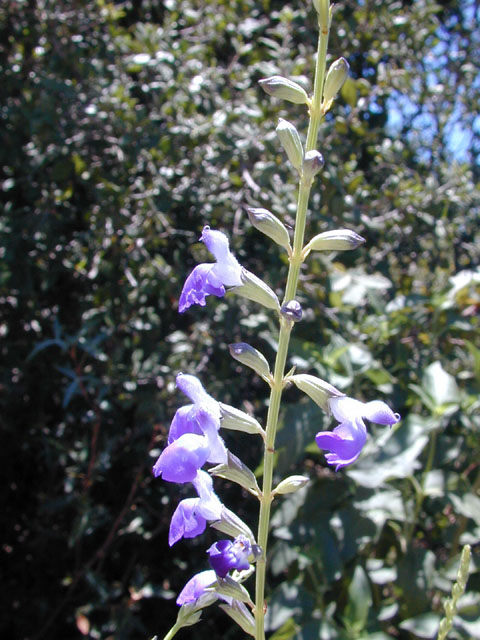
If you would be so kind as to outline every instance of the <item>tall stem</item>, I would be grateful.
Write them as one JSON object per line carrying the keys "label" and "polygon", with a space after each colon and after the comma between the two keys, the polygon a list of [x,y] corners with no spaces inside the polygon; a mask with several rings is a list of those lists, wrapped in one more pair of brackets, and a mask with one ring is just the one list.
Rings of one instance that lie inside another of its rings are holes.
{"label": "tall stem", "polygon": [[[266,558],[272,497],[272,487],[274,464],[275,442],[290,336],[293,324],[281,317],[280,322],[278,346],[274,370],[266,427],[266,437],[264,457],[262,497],[260,507],[258,535],[257,540],[263,551],[263,556],[257,561],[256,574],[256,598],[255,602],[256,640],[265,640],[264,626],[265,608],[264,604],[265,588]],[[301,253],[303,248],[308,204],[311,188],[311,184],[300,179],[294,237],[293,249],[290,261],[284,303],[293,300],[296,294],[302,260]],[[326,63],[326,56],[328,41],[328,27],[320,30],[315,73],[314,90],[310,108],[310,118],[307,136],[306,151],[315,150],[320,122],[322,116],[321,105]]]}

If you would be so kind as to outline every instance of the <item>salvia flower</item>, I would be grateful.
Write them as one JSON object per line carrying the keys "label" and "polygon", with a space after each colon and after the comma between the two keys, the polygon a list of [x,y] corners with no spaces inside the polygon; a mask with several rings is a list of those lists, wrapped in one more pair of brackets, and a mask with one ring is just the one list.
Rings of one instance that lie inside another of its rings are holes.
{"label": "salvia flower", "polygon": [[225,296],[225,286],[233,287],[242,285],[241,274],[242,267],[230,251],[227,236],[219,231],[213,230],[208,226],[204,226],[200,240],[204,242],[210,252],[214,255],[216,262],[201,264],[195,267],[185,282],[179,301],[179,312],[182,313],[191,306],[195,304],[205,307],[207,295],[213,295],[220,297]]}
{"label": "salvia flower", "polygon": [[181,501],[178,505],[172,517],[169,532],[169,546],[172,546],[182,538],[193,538],[203,533],[206,527],[207,521],[215,521],[221,518],[223,506],[213,489],[213,482],[211,477],[204,471],[199,471],[193,482],[198,494],[198,498],[188,498]]}
{"label": "salvia flower", "polygon": [[364,419],[384,425],[394,425],[400,420],[400,415],[393,412],[383,401],[372,401],[366,403],[344,396],[330,398],[328,402],[333,415],[341,423],[330,432],[321,432],[316,435],[316,442],[319,448],[329,451],[325,456],[328,463],[336,465],[337,470],[354,462],[359,456],[367,438],[367,433]]}
{"label": "salvia flower", "polygon": [[209,555],[209,561],[211,566],[219,577],[224,578],[230,570],[245,570],[251,568],[247,557],[252,553],[251,542],[244,536],[240,534],[233,542],[229,540],[221,540],[213,544],[207,551]]}
{"label": "salvia flower", "polygon": [[181,606],[183,605],[192,603],[198,600],[201,596],[205,594],[206,590],[216,582],[217,578],[215,571],[211,570],[206,570],[194,575],[186,584],[180,593],[176,601],[177,605]]}
{"label": "salvia flower", "polygon": [[168,440],[168,445],[164,450],[153,467],[155,477],[162,475],[163,479],[170,482],[182,483],[191,482],[196,478],[197,473],[206,462],[219,464],[227,462],[227,450],[218,432],[220,427],[221,415],[219,403],[206,392],[200,382],[195,376],[179,373],[176,379],[177,386],[194,403],[178,409],[171,423]]}
{"label": "salvia flower", "polygon": [[205,463],[209,455],[208,443],[206,437],[190,433],[183,435],[166,447],[158,459],[153,468],[153,472],[156,478],[161,474],[163,479],[169,482],[180,483],[190,482],[194,480],[199,470]]}

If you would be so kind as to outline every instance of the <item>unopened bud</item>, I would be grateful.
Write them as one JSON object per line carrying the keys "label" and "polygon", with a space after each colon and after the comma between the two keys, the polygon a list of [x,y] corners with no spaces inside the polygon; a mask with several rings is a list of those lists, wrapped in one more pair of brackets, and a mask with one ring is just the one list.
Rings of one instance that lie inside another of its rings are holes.
{"label": "unopened bud", "polygon": [[267,360],[257,349],[246,343],[234,343],[229,345],[229,350],[232,357],[243,364],[251,368],[263,378],[270,378],[270,368]]}
{"label": "unopened bud", "polygon": [[456,601],[460,598],[463,593],[464,590],[460,584],[456,583],[455,582],[452,588],[452,596],[455,601]]}
{"label": "unopened bud", "polygon": [[299,302],[295,300],[291,300],[283,305],[280,312],[282,316],[289,320],[293,322],[299,322],[302,317],[302,308]]}
{"label": "unopened bud", "polygon": [[297,171],[301,172],[303,161],[303,147],[297,130],[294,125],[280,117],[276,130],[284,149],[291,163]]}
{"label": "unopened bud", "polygon": [[273,491],[274,494],[284,494],[293,493],[304,487],[309,481],[310,478],[298,475],[294,475],[287,478],[281,481]]}
{"label": "unopened bud", "polygon": [[317,404],[325,411],[329,413],[329,399],[346,395],[325,381],[317,377],[307,374],[298,374],[289,377],[289,381],[293,382],[299,389],[305,393]]}
{"label": "unopened bud", "polygon": [[260,490],[254,474],[241,460],[229,451],[227,453],[227,464],[220,464],[210,469],[209,468],[209,473],[215,476],[230,480],[238,484],[249,491],[257,495],[260,493]]}
{"label": "unopened bud", "polygon": [[254,418],[248,414],[232,406],[221,403],[219,403],[221,416],[221,428],[240,431],[251,434],[258,434],[264,436],[265,433],[259,422]]}
{"label": "unopened bud", "polygon": [[279,245],[287,249],[290,247],[290,240],[288,232],[283,223],[273,214],[269,211],[263,208],[248,208],[247,211],[249,219],[252,225],[257,229],[273,240]]}
{"label": "unopened bud", "polygon": [[315,150],[310,151],[306,152],[303,161],[302,175],[305,181],[311,182],[317,174],[324,166],[324,159],[321,153]]}
{"label": "unopened bud", "polygon": [[268,94],[276,98],[283,99],[296,104],[307,104],[309,100],[306,91],[297,83],[281,76],[272,76],[261,80],[260,79],[259,83],[263,90]]}
{"label": "unopened bud", "polygon": [[265,555],[262,549],[259,545],[253,543],[252,548],[253,562],[256,562],[257,560],[264,559]]}
{"label": "unopened bud", "polygon": [[315,236],[305,247],[302,254],[306,257],[311,251],[342,251],[353,250],[365,242],[365,239],[353,231],[346,229],[339,229],[321,233]]}
{"label": "unopened bud", "polygon": [[325,113],[332,105],[333,100],[340,90],[348,76],[349,68],[349,64],[345,58],[341,57],[332,63],[328,71],[325,81],[323,96],[323,101],[322,108]]}
{"label": "unopened bud", "polygon": [[259,278],[249,271],[242,267],[241,274],[242,285],[230,289],[231,292],[257,302],[266,307],[278,311],[280,310],[280,305],[277,296],[270,287]]}
{"label": "unopened bud", "polygon": [[451,600],[449,598],[444,604],[444,608],[447,618],[452,618],[455,614],[455,608]]}

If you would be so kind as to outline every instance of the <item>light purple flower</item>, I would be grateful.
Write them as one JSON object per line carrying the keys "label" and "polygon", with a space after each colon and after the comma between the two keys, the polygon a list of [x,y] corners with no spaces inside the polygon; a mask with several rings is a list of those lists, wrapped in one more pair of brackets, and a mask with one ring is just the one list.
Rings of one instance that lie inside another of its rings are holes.
{"label": "light purple flower", "polygon": [[250,568],[248,558],[252,551],[251,544],[249,540],[244,536],[240,534],[233,542],[229,540],[220,540],[212,545],[207,551],[209,555],[209,561],[211,566],[219,577],[224,578],[230,570],[245,570]]}
{"label": "light purple flower", "polygon": [[214,570],[206,570],[194,575],[186,584],[179,595],[176,601],[177,605],[182,606],[182,605],[192,603],[198,600],[201,596],[205,594],[206,589],[216,583],[217,577]]}
{"label": "light purple flower", "polygon": [[198,471],[193,482],[198,494],[198,498],[188,498],[181,501],[178,505],[172,517],[169,532],[169,546],[172,546],[182,538],[192,538],[204,532],[207,521],[214,521],[220,519],[223,506],[213,490],[213,482],[211,477],[204,471]]}
{"label": "light purple flower", "polygon": [[182,435],[192,433],[204,436],[207,440],[209,453],[206,461],[216,464],[222,464],[227,462],[227,451],[223,441],[218,433],[221,425],[221,413],[219,403],[206,392],[198,378],[192,375],[179,373],[176,378],[176,386],[194,403],[178,409],[172,421],[168,439],[169,445]]}
{"label": "light purple flower", "polygon": [[219,404],[206,392],[200,382],[195,376],[179,373],[176,379],[177,386],[186,394],[193,403],[178,409],[172,421],[168,438],[168,445],[158,459],[153,468],[155,478],[162,474],[163,479],[172,482],[183,483],[193,481],[199,469],[207,462],[218,464],[227,463],[227,452],[224,443],[219,434],[221,416]]}
{"label": "light purple flower", "polygon": [[366,403],[344,396],[329,398],[329,406],[334,416],[341,423],[330,432],[321,432],[316,435],[316,442],[319,448],[329,451],[325,456],[329,464],[335,464],[337,470],[350,464],[358,458],[366,441],[367,435],[366,427],[363,418],[384,425],[394,425],[400,420],[400,415],[393,412],[383,401],[373,401]]}
{"label": "light purple flower", "polygon": [[182,538],[193,538],[203,533],[206,527],[207,520],[199,513],[199,498],[189,498],[181,501],[178,505],[172,517],[169,532],[169,546],[172,546]]}
{"label": "light purple flower", "polygon": [[213,230],[208,226],[204,226],[200,240],[204,242],[210,252],[214,255],[216,262],[201,264],[194,268],[185,282],[179,301],[179,312],[182,313],[191,306],[195,304],[205,307],[207,295],[214,295],[222,298],[225,294],[225,286],[235,287],[242,285],[241,274],[242,267],[229,249],[228,237],[220,231]]}
{"label": "light purple flower", "polygon": [[190,433],[186,433],[166,447],[158,459],[153,468],[153,472],[156,478],[161,474],[163,479],[170,482],[181,483],[192,482],[196,476],[198,471],[205,463],[209,455],[209,451],[207,439],[203,436]]}

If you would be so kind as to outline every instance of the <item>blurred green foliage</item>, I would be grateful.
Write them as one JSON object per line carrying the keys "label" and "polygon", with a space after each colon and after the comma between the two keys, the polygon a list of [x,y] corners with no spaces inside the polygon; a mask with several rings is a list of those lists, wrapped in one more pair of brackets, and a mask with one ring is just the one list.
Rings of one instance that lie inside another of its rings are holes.
{"label": "blurred green foliage", "polygon": [[[284,258],[248,224],[245,206],[265,206],[291,225],[295,209],[295,183],[274,133],[278,116],[290,118],[304,134],[307,113],[269,98],[257,86],[258,79],[275,73],[295,78],[309,89],[317,34],[313,10],[307,2],[268,0],[139,0],[113,3],[102,0],[5,0],[0,8],[1,128],[0,297],[3,563],[1,632],[8,638],[146,638],[169,629],[177,614],[173,598],[192,574],[206,567],[205,550],[214,532],[168,549],[166,531],[176,502],[190,491],[152,479],[149,468],[164,444],[172,415],[182,401],[174,391],[174,376],[181,370],[197,374],[215,398],[265,417],[266,388],[228,356],[227,343],[246,339],[272,359],[275,347],[275,320],[253,304],[231,296],[179,317],[176,306],[183,279],[207,251],[195,241],[206,222],[228,233],[239,260],[281,293],[286,272]],[[404,417],[393,431],[372,427],[367,449],[353,468],[335,475],[313,443],[314,434],[329,423],[308,399],[288,389],[279,439],[278,472],[310,474],[310,487],[278,500],[272,526],[269,626],[273,639],[433,638],[455,575],[461,544],[474,544],[472,572],[451,638],[480,638],[480,577],[477,570],[480,517],[479,168],[478,79],[480,47],[478,2],[371,0],[354,3],[338,1],[330,44],[331,59],[344,55],[350,62],[352,75],[319,134],[326,167],[314,193],[308,234],[346,225],[366,237],[366,247],[345,256],[310,257],[299,295],[306,316],[293,335],[291,363],[362,399],[386,398]],[[221,612],[209,610],[189,637],[242,637]],[[256,505],[234,486],[217,484],[222,498],[254,527]],[[227,434],[227,445],[254,469],[261,451],[254,438]],[[457,126],[466,129],[468,144],[455,152]]]}

